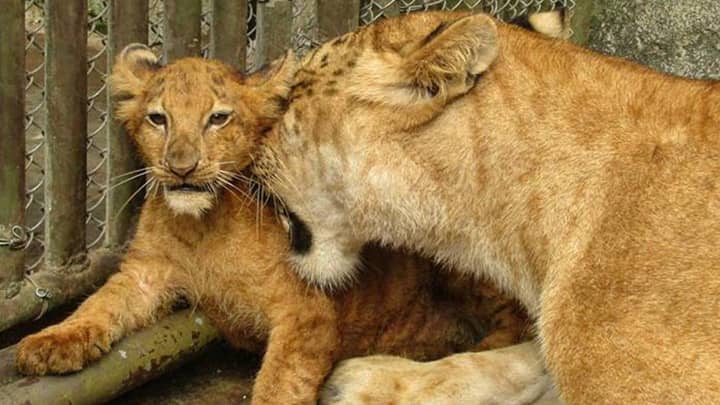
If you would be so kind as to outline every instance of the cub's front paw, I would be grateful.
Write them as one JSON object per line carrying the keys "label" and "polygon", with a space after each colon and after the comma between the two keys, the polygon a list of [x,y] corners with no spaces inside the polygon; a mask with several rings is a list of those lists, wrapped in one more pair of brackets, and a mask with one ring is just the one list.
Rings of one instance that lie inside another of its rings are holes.
{"label": "cub's front paw", "polygon": [[25,337],[18,345],[16,364],[19,371],[26,375],[44,375],[50,373],[61,374],[81,370],[86,364],[97,359],[110,350],[111,342],[109,330],[91,322],[74,321],[49,327],[35,334]]}

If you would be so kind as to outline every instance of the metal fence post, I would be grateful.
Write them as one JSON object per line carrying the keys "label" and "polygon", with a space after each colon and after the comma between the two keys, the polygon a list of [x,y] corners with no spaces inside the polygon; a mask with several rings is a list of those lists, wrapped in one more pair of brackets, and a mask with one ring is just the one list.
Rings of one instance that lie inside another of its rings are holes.
{"label": "metal fence post", "polygon": [[[142,178],[122,183],[133,176],[122,176],[136,169],[140,166],[134,146],[122,127],[116,120],[111,119],[107,128],[108,162],[107,170],[106,221],[105,242],[108,247],[117,247],[125,244],[134,214],[133,209],[136,205],[131,201],[133,194],[142,184]],[[126,45],[136,42],[146,44],[148,35],[148,0],[111,0],[108,30],[108,73],[112,68],[116,57]],[[107,105],[114,107],[110,91],[107,91]]]}
{"label": "metal fence post", "polygon": [[212,5],[213,7],[213,18],[210,35],[210,56],[218,59],[233,66],[239,70],[244,72],[246,65],[247,25],[247,0],[214,0]]}
{"label": "metal fence post", "polygon": [[87,80],[87,57],[86,53],[87,33],[87,2],[83,0],[46,0],[47,31],[45,76],[46,80],[46,116],[47,128],[45,149],[46,169],[45,195],[47,215],[45,225],[46,250],[45,263],[50,267],[64,266],[85,249],[86,184]]}
{"label": "metal fence post", "polygon": [[23,235],[25,192],[25,170],[24,105],[25,61],[24,38],[25,34],[24,17],[24,1],[20,0],[6,1],[0,15],[0,87],[0,291],[13,282],[22,279],[24,267],[24,250]]}
{"label": "metal fence post", "polygon": [[321,36],[320,40],[324,41],[342,35],[357,28],[359,23],[360,5],[360,0],[318,0],[317,7],[317,13],[318,28]]}
{"label": "metal fence post", "polygon": [[592,21],[593,14],[596,8],[600,8],[600,5],[596,6],[595,2],[588,0],[578,0],[574,8],[568,13],[572,32],[571,41],[579,45],[583,46],[587,45],[589,32]]}
{"label": "metal fence post", "polygon": [[292,1],[288,0],[269,0],[257,3],[256,38],[257,38],[255,67],[260,67],[283,55],[291,45],[293,12]]}
{"label": "metal fence post", "polygon": [[165,25],[163,49],[164,53],[165,61],[168,62],[179,58],[191,56],[200,56],[201,46],[201,0],[165,0]]}

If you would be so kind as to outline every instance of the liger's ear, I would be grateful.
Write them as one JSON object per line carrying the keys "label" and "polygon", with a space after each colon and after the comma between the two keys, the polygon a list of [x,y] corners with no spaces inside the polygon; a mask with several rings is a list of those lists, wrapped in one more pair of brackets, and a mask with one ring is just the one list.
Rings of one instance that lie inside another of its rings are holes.
{"label": "liger's ear", "polygon": [[496,58],[498,53],[498,37],[496,24],[489,16],[478,14],[440,23],[435,29],[418,42],[408,44],[399,51],[364,56],[358,63],[355,79],[348,87],[350,92],[359,98],[397,107],[435,107],[444,106],[447,101],[469,91],[474,84],[477,76],[487,70]]}
{"label": "liger's ear", "polygon": [[293,52],[289,49],[284,57],[273,62],[266,68],[259,71],[246,78],[244,84],[250,86],[256,96],[255,105],[263,127],[268,127],[287,110],[287,103],[292,83],[298,67],[298,63]]}
{"label": "liger's ear", "polygon": [[379,51],[366,51],[361,57],[346,89],[355,97],[382,106],[386,106],[399,113],[397,126],[406,129],[426,122],[441,112],[450,100],[467,93],[475,84],[477,77],[488,69],[497,57],[499,49],[497,27],[495,21],[487,15],[478,14],[441,22],[423,38],[406,44],[397,49],[387,49]]}
{"label": "liger's ear", "polygon": [[470,16],[451,22],[444,22],[440,24],[423,40],[418,48],[409,52],[404,61],[402,68],[407,76],[411,80],[430,97],[443,96],[447,98],[453,98],[468,91],[477,76],[487,70],[497,56],[498,52],[497,28],[495,23],[490,17],[480,14]]}
{"label": "liger's ear", "polygon": [[144,90],[145,85],[154,72],[161,68],[158,57],[152,52],[150,48],[142,44],[134,43],[125,47],[117,57],[110,78],[110,88],[111,94],[116,103],[116,116],[122,121],[127,121],[132,115],[137,102],[137,97],[141,95]]}

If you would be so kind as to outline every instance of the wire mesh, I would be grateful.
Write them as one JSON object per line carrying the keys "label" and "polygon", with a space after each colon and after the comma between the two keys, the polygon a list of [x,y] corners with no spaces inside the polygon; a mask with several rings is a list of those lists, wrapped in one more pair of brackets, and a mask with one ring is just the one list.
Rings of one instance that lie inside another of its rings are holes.
{"label": "wire mesh", "polygon": [[43,188],[45,179],[44,172],[45,117],[44,112],[45,101],[44,63],[44,31],[45,27],[44,4],[43,0],[25,1],[26,39],[25,43],[26,61],[25,109],[26,171],[26,226],[28,231],[35,235],[31,243],[27,244],[27,271],[31,272],[37,268],[42,260],[42,255],[44,248],[44,241],[42,237],[42,229],[44,224],[45,212]]}
{"label": "wire mesh", "polygon": [[164,2],[161,0],[150,0],[148,7],[149,18],[148,21],[148,46],[158,55],[162,55],[161,51],[162,47],[164,30]]}
{"label": "wire mesh", "polygon": [[103,239],[105,228],[105,201],[107,186],[106,182],[107,166],[107,139],[105,135],[109,118],[106,94],[107,89],[106,80],[108,74],[107,69],[107,31],[109,12],[109,0],[94,0],[89,2],[88,15],[88,87],[87,100],[88,104],[87,137],[87,173],[86,232],[88,249],[97,246]]}
{"label": "wire mesh", "polygon": [[[45,62],[45,29],[44,0],[25,0],[26,40],[25,132],[26,140],[26,227],[32,236],[27,248],[27,272],[34,272],[43,260],[44,242],[42,233],[45,219],[44,192],[45,94],[44,70]],[[87,176],[86,227],[88,248],[96,247],[102,242],[105,230],[106,178],[108,149],[105,132],[110,118],[106,102],[107,56],[107,32],[110,0],[88,0],[88,77]],[[571,9],[576,5],[574,0],[361,0],[359,20],[360,25],[368,24],[382,18],[411,12],[429,10],[469,10],[486,12],[504,19],[510,19],[526,14],[561,7]],[[293,0],[293,29],[292,46],[299,55],[319,44],[320,38],[317,27],[316,0]],[[162,56],[164,18],[164,0],[149,0],[148,44]],[[246,69],[253,70],[257,40],[256,20],[257,0],[248,0]],[[213,20],[211,0],[202,0],[201,41],[202,56],[209,55],[209,38]]]}
{"label": "wire mesh", "polygon": [[551,10],[557,7],[563,7],[569,10],[575,6],[575,0],[560,0],[556,1],[540,0],[362,0],[360,18],[361,24],[369,24],[379,19],[395,15],[421,11],[441,10],[452,11],[470,10],[476,12],[482,12],[490,14],[504,20],[510,20],[517,17],[541,11]]}

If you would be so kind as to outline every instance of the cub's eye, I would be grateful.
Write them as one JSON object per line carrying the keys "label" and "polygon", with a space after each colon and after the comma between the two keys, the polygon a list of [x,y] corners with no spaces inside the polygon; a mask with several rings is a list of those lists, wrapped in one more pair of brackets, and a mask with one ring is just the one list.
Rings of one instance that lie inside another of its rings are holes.
{"label": "cub's eye", "polygon": [[164,114],[158,113],[151,113],[147,115],[147,119],[154,125],[157,126],[165,126],[166,124],[166,118]]}
{"label": "cub's eye", "polygon": [[208,122],[210,125],[217,126],[221,126],[227,123],[229,119],[231,114],[228,112],[217,112],[212,114],[209,118]]}

